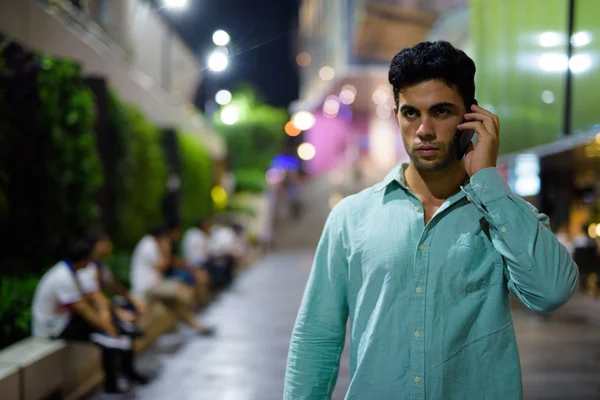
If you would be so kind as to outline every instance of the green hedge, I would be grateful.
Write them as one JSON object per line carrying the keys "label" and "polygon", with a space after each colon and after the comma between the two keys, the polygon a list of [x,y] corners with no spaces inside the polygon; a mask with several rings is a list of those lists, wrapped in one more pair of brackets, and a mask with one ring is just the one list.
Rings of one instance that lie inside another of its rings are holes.
{"label": "green hedge", "polygon": [[[225,107],[236,107],[239,112],[239,119],[234,125],[225,125],[220,118],[220,113],[215,113],[214,118],[215,127],[224,138],[226,142],[229,156],[229,162],[231,169],[237,173],[241,170],[245,171],[250,170],[261,174],[264,181],[264,175],[272,161],[273,157],[281,151],[285,141],[284,125],[290,119],[286,109],[272,107],[264,103],[256,89],[247,85],[233,94],[232,102]],[[245,178],[254,173],[241,172],[243,182]],[[252,176],[250,181],[255,182]]]}
{"label": "green hedge", "polygon": [[68,242],[77,237],[98,220],[99,212],[95,199],[96,193],[104,180],[94,135],[95,109],[94,97],[84,81],[80,67],[71,61],[27,53],[12,43],[4,48],[0,55],[2,68],[0,78],[0,197],[0,230],[7,235],[0,242],[0,271],[16,274],[40,273],[62,255]]}
{"label": "green hedge", "polygon": [[30,334],[31,309],[31,305],[36,286],[39,280],[38,276],[28,277],[11,277],[3,276],[0,280],[0,349],[17,341]]}
{"label": "green hedge", "polygon": [[193,224],[198,220],[209,216],[213,211],[213,203],[211,197],[211,189],[213,185],[213,167],[210,155],[204,146],[195,138],[190,134],[179,132],[177,136],[181,161],[181,186],[180,197],[181,215],[182,223],[186,226]]}
{"label": "green hedge", "polygon": [[235,185],[236,191],[243,192],[260,193],[264,191],[266,185],[265,174],[262,170],[258,169],[239,169],[234,171]]}
{"label": "green hedge", "polygon": [[160,131],[135,107],[126,105],[124,111],[127,118],[128,129],[126,131],[128,146],[123,162],[127,167],[127,173],[122,176],[122,184],[123,196],[118,207],[118,230],[115,239],[119,244],[126,248],[132,248],[143,235],[153,226],[163,221],[162,208],[162,202],[166,192],[167,167],[160,139]]}

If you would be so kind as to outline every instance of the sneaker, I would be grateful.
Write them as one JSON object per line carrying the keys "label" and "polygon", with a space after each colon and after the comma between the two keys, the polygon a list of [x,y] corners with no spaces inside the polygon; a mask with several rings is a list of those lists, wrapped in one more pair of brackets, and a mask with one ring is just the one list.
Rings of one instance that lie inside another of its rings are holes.
{"label": "sneaker", "polygon": [[129,371],[131,372],[125,373],[126,378],[131,382],[143,385],[147,384],[149,382],[149,378],[138,373],[139,372],[133,371]]}
{"label": "sneaker", "polygon": [[203,327],[198,329],[198,334],[202,336],[209,337],[215,336],[216,330],[214,327]]}
{"label": "sneaker", "polygon": [[114,337],[106,334],[100,333],[94,333],[90,335],[90,340],[95,343],[103,347],[107,348],[123,350],[127,350],[131,349],[132,343],[130,337],[124,336]]}

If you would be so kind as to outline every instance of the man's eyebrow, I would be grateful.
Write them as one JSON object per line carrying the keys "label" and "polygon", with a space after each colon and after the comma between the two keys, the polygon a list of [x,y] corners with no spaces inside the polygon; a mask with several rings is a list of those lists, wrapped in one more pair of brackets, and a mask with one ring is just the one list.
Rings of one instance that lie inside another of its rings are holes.
{"label": "man's eyebrow", "polygon": [[437,103],[429,107],[430,110],[444,108],[456,109],[458,107],[454,104],[449,102],[440,102],[442,103]]}
{"label": "man's eyebrow", "polygon": [[[449,102],[442,102],[431,105],[428,110],[434,110],[442,108],[449,108],[453,110],[454,110],[458,107],[454,104]],[[400,107],[400,111],[412,110],[416,110],[416,107],[415,107],[411,105],[403,105]]]}

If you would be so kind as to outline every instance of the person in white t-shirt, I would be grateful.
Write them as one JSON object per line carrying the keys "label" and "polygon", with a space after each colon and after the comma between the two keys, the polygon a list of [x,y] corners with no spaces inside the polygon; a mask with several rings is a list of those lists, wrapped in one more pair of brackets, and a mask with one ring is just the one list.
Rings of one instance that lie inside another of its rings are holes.
{"label": "person in white t-shirt", "polygon": [[208,233],[210,229],[209,223],[205,220],[201,220],[193,226],[187,229],[182,240],[182,248],[184,259],[191,265],[196,268],[202,267],[207,260],[209,252],[209,246]]}
{"label": "person in white t-shirt", "polygon": [[209,258],[206,263],[206,268],[210,275],[210,280],[212,288],[217,290],[228,286],[233,280],[234,272],[237,264],[243,255],[243,250],[236,230],[229,224],[222,223],[213,227],[210,233],[209,242]]}
{"label": "person in white t-shirt", "polygon": [[157,227],[141,239],[134,250],[131,262],[131,279],[132,291],[136,296],[145,298],[149,301],[160,301],[180,320],[187,323],[201,335],[208,336],[214,334],[214,329],[205,326],[196,318],[191,310],[191,304],[194,293],[193,287],[173,279],[166,279],[165,274],[171,265],[172,253],[172,244],[167,227]]}
{"label": "person in white t-shirt", "polygon": [[[94,230],[87,233],[86,239],[92,248],[92,262],[85,268],[78,271],[78,276],[85,294],[101,310],[108,313],[119,333],[128,336],[133,340],[143,335],[142,330],[136,326],[138,319],[143,313],[146,305],[141,300],[130,294],[128,290],[115,279],[108,266],[103,263],[112,253],[113,244],[109,235],[101,230]],[[131,382],[142,384],[148,383],[148,378],[136,371],[134,364],[135,355],[132,348],[122,351],[121,358],[121,372]],[[104,290],[108,291],[117,296],[112,303],[104,294]]]}
{"label": "person in white t-shirt", "polygon": [[35,291],[32,308],[32,332],[34,336],[49,338],[58,338],[70,341],[92,342],[100,346],[102,350],[106,392],[112,393],[122,393],[117,384],[120,361],[120,350],[128,350],[131,346],[131,341],[126,337],[118,336],[116,329],[110,318],[105,318],[95,310],[85,297],[83,287],[90,282],[80,282],[77,273],[89,264],[92,250],[87,241],[79,240],[71,246],[65,259],[59,262],[45,273],[38,284]]}

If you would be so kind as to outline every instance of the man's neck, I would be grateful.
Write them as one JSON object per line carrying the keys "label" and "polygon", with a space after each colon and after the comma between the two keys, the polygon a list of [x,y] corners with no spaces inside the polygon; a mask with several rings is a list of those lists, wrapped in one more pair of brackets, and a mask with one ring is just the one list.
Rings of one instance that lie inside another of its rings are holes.
{"label": "man's neck", "polygon": [[405,172],[405,182],[412,192],[423,201],[444,201],[449,197],[458,192],[460,186],[465,180],[466,176],[466,172],[462,163],[457,162],[442,171],[428,172],[419,172],[411,161]]}

